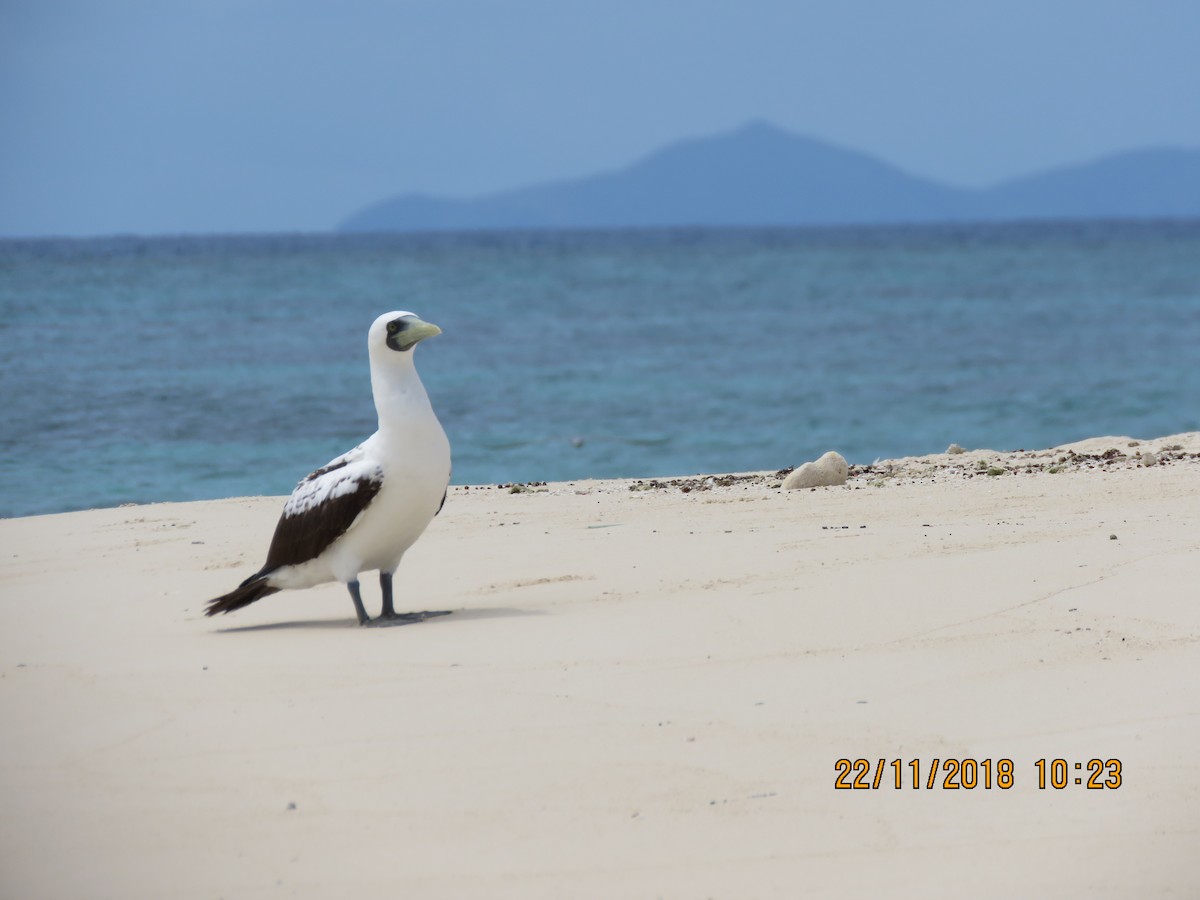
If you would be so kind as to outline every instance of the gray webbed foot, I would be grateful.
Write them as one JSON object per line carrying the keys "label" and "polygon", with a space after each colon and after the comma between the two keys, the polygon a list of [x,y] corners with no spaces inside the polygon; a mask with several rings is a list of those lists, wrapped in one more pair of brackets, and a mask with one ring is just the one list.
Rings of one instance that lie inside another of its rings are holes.
{"label": "gray webbed foot", "polygon": [[396,613],[394,609],[392,577],[392,573],[380,572],[380,582],[382,597],[382,610],[380,615],[373,619],[368,617],[363,606],[358,581],[352,582],[348,584],[361,627],[393,627],[418,623],[428,618],[450,614],[450,611],[428,611],[405,613]]}
{"label": "gray webbed foot", "polygon": [[414,624],[421,622],[428,618],[449,615],[452,611],[425,611],[399,614],[394,612],[389,615],[382,614],[375,618],[360,622],[363,627],[390,627]]}

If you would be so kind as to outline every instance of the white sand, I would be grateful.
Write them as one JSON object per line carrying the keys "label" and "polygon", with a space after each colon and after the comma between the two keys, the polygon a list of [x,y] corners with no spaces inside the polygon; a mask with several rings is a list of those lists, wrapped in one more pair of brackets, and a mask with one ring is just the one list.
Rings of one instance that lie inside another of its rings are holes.
{"label": "white sand", "polygon": [[[0,894],[15,898],[327,898],[1182,897],[1200,892],[1200,434],[1129,444],[1123,437],[1072,445],[1078,455],[1118,448],[1128,460],[978,452],[858,468],[846,487],[782,493],[774,476],[688,490],[591,481],[516,494],[497,488],[458,488],[398,575],[398,609],[454,609],[453,615],[398,629],[360,630],[342,586],[278,595],[221,620],[202,617],[203,603],[258,568],[282,501],[277,498],[144,506],[0,522]],[[912,789],[908,761],[944,759],[1013,760],[1012,789]],[[1036,759],[1121,760],[1119,789],[1037,789]],[[889,765],[879,790],[834,790],[836,760],[904,761],[905,789],[894,789]],[[1167,447],[1163,464],[1143,468],[1132,454]],[[365,583],[368,610],[378,610],[378,588]]]}

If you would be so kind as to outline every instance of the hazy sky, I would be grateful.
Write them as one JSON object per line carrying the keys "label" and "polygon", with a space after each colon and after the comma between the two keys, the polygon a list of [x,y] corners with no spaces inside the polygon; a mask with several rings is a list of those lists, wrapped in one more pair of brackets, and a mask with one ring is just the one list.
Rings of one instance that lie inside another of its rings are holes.
{"label": "hazy sky", "polygon": [[366,203],[406,191],[467,195],[619,167],[671,140],[729,130],[754,117],[876,155],[914,173],[973,186],[1142,145],[1200,146],[1200,3],[1195,0],[905,0],[724,0],[0,0],[0,235],[326,230]]}

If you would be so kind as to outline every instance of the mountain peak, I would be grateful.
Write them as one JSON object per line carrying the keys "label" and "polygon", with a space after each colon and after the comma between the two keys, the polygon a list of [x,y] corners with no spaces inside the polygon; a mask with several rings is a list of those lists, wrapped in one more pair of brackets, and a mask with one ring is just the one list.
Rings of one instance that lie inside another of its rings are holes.
{"label": "mountain peak", "polygon": [[766,119],[760,118],[750,118],[732,133],[736,135],[788,137],[796,137],[792,133]]}
{"label": "mountain peak", "polygon": [[787,131],[768,120],[754,117],[731,131],[672,143],[619,171],[485,196],[466,202],[408,195],[379,203],[352,216],[341,227],[348,231],[379,231],[696,226],[785,226],[1043,218],[1175,216],[1200,217],[1200,151],[1181,151],[1169,167],[1154,163],[1160,154],[1122,154],[1115,165],[1104,160],[1051,172],[981,191],[954,188],[913,176],[873,156]]}

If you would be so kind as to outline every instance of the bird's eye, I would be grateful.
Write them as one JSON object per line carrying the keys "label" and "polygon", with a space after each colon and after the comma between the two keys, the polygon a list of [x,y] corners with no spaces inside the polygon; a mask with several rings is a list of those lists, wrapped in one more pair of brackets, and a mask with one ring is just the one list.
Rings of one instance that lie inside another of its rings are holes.
{"label": "bird's eye", "polygon": [[399,325],[396,321],[388,322],[387,328],[388,334],[394,334],[399,330]]}

